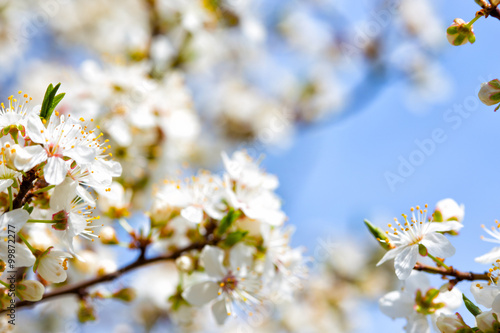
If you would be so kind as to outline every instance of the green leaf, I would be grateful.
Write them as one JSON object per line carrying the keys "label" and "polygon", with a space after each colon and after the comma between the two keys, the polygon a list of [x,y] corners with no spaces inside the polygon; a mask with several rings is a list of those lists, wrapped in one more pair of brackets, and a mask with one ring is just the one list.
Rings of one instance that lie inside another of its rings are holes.
{"label": "green leaf", "polygon": [[379,228],[375,226],[365,219],[364,222],[371,234],[378,240],[380,245],[386,250],[390,250],[389,241],[389,240],[385,233]]}
{"label": "green leaf", "polygon": [[51,83],[48,87],[45,94],[40,113],[40,117],[48,121],[55,108],[65,95],[65,93],[63,93],[56,95],[61,83],[59,83],[54,87]]}
{"label": "green leaf", "polygon": [[497,79],[495,79],[490,81],[489,80],[488,85],[489,85],[494,88],[496,89],[500,89],[500,81]]}
{"label": "green leaf", "polygon": [[475,316],[476,316],[482,313],[482,311],[471,301],[463,294],[462,293],[463,297],[464,303],[469,312]]}
{"label": "green leaf", "polygon": [[228,235],[224,241],[224,243],[225,245],[230,247],[241,241],[248,233],[248,231],[236,231],[229,234]]}
{"label": "green leaf", "polygon": [[235,221],[240,217],[242,213],[238,210],[236,211],[232,208],[230,208],[226,216],[224,216],[220,222],[219,229],[218,227],[217,233],[219,236],[224,234],[233,223]]}

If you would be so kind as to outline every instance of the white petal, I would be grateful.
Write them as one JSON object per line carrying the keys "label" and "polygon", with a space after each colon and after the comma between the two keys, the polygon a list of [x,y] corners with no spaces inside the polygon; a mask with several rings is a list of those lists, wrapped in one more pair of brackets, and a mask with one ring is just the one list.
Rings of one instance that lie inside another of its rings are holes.
{"label": "white petal", "polygon": [[405,248],[403,247],[398,247],[387,251],[382,258],[377,264],[377,266],[378,266],[389,260],[393,259]]}
{"label": "white petal", "polygon": [[226,307],[226,303],[224,299],[223,299],[216,302],[212,305],[212,312],[215,318],[218,325],[223,325],[225,321],[228,317],[229,316],[228,311]]}
{"label": "white petal", "polygon": [[253,263],[253,248],[243,244],[244,243],[239,243],[233,247],[230,252],[230,264],[231,268],[234,272],[241,268],[249,270]]}
{"label": "white petal", "polygon": [[408,333],[429,333],[430,329],[428,321],[426,316],[420,313],[415,312],[408,318],[408,322],[405,328],[405,332]]}
{"label": "white petal", "polygon": [[67,168],[65,162],[62,158],[56,157],[50,157],[47,159],[47,163],[44,168],[44,175],[45,179],[48,183],[53,185],[57,185],[63,182],[66,177],[67,173]]}
{"label": "white petal", "polygon": [[455,221],[451,221],[447,222],[431,222],[427,229],[426,230],[427,233],[434,232],[441,232],[455,230],[460,230],[463,226],[463,224]]}
{"label": "white petal", "polygon": [[495,247],[489,252],[488,253],[476,258],[475,259],[476,262],[484,264],[490,264],[496,262],[496,260],[500,259],[500,247]]}
{"label": "white petal", "polygon": [[473,282],[471,285],[471,292],[473,295],[476,302],[488,308],[491,308],[494,300],[500,293],[500,289],[495,285],[489,285],[485,282]]}
{"label": "white petal", "polygon": [[403,280],[407,279],[410,275],[415,265],[417,260],[418,250],[418,245],[412,245],[404,248],[395,258],[394,265],[396,274],[399,279]]}
{"label": "white petal", "polygon": [[392,291],[385,295],[379,299],[379,307],[382,313],[392,318],[407,317],[413,312],[414,298],[412,294],[405,292],[396,291]]}
{"label": "white petal", "polygon": [[15,266],[18,267],[29,267],[35,264],[36,259],[30,250],[25,246],[18,243],[16,243],[15,246]]}
{"label": "white petal", "polygon": [[12,180],[14,179],[0,179],[0,192],[2,192],[12,185],[14,181]]}
{"label": "white petal", "polygon": [[75,148],[68,150],[64,152],[64,155],[69,157],[76,161],[77,164],[81,165],[90,164],[94,162],[95,161],[96,153],[96,149],[88,147],[82,147],[80,146]]}
{"label": "white petal", "polygon": [[18,170],[27,171],[31,170],[35,166],[47,160],[47,154],[43,147],[36,145],[37,146],[20,147],[16,149],[14,160],[14,165]]}
{"label": "white petal", "polygon": [[78,185],[76,188],[76,194],[81,198],[88,204],[92,206],[95,206],[95,201],[91,194],[82,186]]}
{"label": "white petal", "polygon": [[39,115],[34,114],[29,117],[27,122],[26,131],[28,135],[32,141],[40,144],[44,144],[45,142],[45,136],[43,133],[47,131],[47,130],[40,119]]}
{"label": "white petal", "polygon": [[[9,212],[2,214],[0,218],[0,228],[1,228],[0,232],[3,232],[4,227],[5,228],[12,230],[12,227],[16,233],[20,231],[27,221],[31,215],[25,210],[20,208]],[[7,231],[5,234],[9,233]],[[10,229],[9,225],[11,226]]]}
{"label": "white petal", "polygon": [[184,290],[182,297],[191,304],[197,306],[202,306],[206,304],[212,300],[218,297],[219,285],[215,282],[209,281],[198,283],[193,285]]}
{"label": "white petal", "polygon": [[203,264],[205,271],[209,276],[220,280],[224,277],[226,273],[226,269],[223,267],[224,251],[217,247],[208,245],[204,247],[200,256],[200,259]]}
{"label": "white petal", "polygon": [[202,222],[203,218],[203,210],[200,208],[193,206],[189,206],[181,210],[181,216],[183,217],[190,222],[198,224]]}
{"label": "white petal", "polygon": [[76,189],[79,184],[68,177],[60,184],[55,187],[52,195],[50,199],[50,207],[53,212],[57,212],[61,210],[66,210],[71,202],[75,197],[76,193]]}
{"label": "white petal", "polygon": [[456,250],[449,240],[443,235],[438,233],[431,233],[425,235],[421,242],[421,244],[425,246],[430,254],[442,258],[446,258],[454,255]]}

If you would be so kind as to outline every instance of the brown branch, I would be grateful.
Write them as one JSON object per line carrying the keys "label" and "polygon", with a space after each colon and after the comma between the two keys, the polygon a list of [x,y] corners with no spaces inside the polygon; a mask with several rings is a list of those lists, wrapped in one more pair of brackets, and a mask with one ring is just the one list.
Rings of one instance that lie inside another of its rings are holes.
{"label": "brown branch", "polygon": [[[192,244],[184,248],[175,251],[169,254],[147,259],[141,254],[136,261],[114,272],[75,284],[64,286],[53,291],[46,293],[41,300],[34,302],[22,301],[16,303],[16,309],[24,307],[30,307],[45,301],[49,299],[61,296],[73,294],[82,297],[87,295],[86,288],[105,282],[112,281],[124,274],[128,272],[147,265],[161,261],[174,260],[182,255],[186,251],[202,249],[205,245],[213,244],[217,242],[217,239],[213,238],[212,240]],[[6,312],[3,309],[0,313]]]}
{"label": "brown branch", "polygon": [[487,272],[483,273],[463,272],[457,270],[452,267],[449,269],[442,267],[435,267],[422,264],[417,262],[413,269],[418,271],[422,271],[428,273],[441,275],[444,277],[448,276],[449,277],[453,277],[456,283],[465,280],[470,281],[481,280],[485,280],[490,281],[490,274]]}
{"label": "brown branch", "polygon": [[28,171],[25,176],[24,175],[21,183],[19,187],[19,190],[14,200],[13,201],[13,210],[20,208],[23,206],[23,202],[25,198],[29,191],[33,188],[34,184],[34,182],[37,177],[36,172],[33,168],[32,170]]}

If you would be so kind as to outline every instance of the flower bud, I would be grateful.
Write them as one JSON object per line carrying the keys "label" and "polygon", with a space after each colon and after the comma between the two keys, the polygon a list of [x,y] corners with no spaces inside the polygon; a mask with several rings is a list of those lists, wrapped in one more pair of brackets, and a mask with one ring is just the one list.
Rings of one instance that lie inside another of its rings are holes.
{"label": "flower bud", "polygon": [[114,293],[113,293],[112,297],[123,301],[126,302],[130,302],[134,300],[136,296],[136,293],[134,289],[130,288],[124,288],[120,290]]}
{"label": "flower bud", "polygon": [[468,325],[466,325],[459,313],[458,313],[450,315],[442,314],[437,318],[436,325],[440,332],[443,333],[454,333],[458,331],[459,329],[470,328]]}
{"label": "flower bud", "polygon": [[497,332],[498,328],[500,327],[500,323],[498,321],[498,315],[491,310],[489,311],[483,312],[480,314],[476,316],[476,320],[477,326],[482,332],[486,333],[490,333]]}
{"label": "flower bud", "polygon": [[464,205],[460,205],[452,199],[448,198],[439,201],[436,205],[434,213],[434,221],[437,222],[455,221],[462,222],[464,215]]}
{"label": "flower bud", "polygon": [[119,242],[117,238],[115,229],[109,226],[106,226],[101,228],[100,233],[100,239],[103,244],[110,245],[114,245],[119,244]]}
{"label": "flower bud", "polygon": [[182,272],[189,273],[193,271],[194,267],[194,263],[192,258],[188,256],[184,255],[178,257],[175,261],[177,268]]}
{"label": "flower bud", "polygon": [[447,38],[450,43],[455,46],[465,45],[467,42],[474,43],[475,41],[475,37],[472,26],[468,26],[468,24],[462,19],[456,18],[453,23],[447,30]]}
{"label": "flower bud", "polygon": [[96,319],[95,310],[91,304],[89,302],[85,301],[80,301],[80,306],[78,312],[78,320],[83,323],[90,321],[95,321]]}
{"label": "flower bud", "polygon": [[44,292],[44,288],[43,284],[38,281],[34,280],[26,280],[17,284],[17,288],[16,289],[20,299],[23,300],[34,302],[41,300],[43,296]]}
{"label": "flower bud", "polygon": [[478,94],[479,99],[486,105],[490,106],[496,104],[500,102],[500,82],[497,78],[486,83],[482,83],[481,88]]}

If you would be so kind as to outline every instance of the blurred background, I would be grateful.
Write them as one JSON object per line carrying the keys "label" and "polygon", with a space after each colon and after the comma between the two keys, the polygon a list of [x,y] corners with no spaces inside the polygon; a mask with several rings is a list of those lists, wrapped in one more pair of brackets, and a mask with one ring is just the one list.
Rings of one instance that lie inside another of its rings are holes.
{"label": "blurred background", "polygon": [[[456,2],[417,0],[379,1],[367,0],[265,1],[233,0],[168,1],[158,0],[85,0],[13,1],[4,0],[0,2],[1,76],[0,89],[2,100],[21,89],[40,102],[48,83],[62,82],[61,91],[67,92],[60,111],[80,116],[101,118],[103,131],[110,137],[116,158],[125,164],[124,183],[138,193],[145,193],[156,182],[183,168],[193,172],[200,168],[220,170],[220,152],[246,148],[251,156],[262,159],[261,166],[281,179],[278,191],[290,224],[296,227],[293,244],[307,247],[306,254],[314,258],[310,274],[321,276],[314,287],[305,285],[302,305],[321,302],[321,308],[305,311],[290,309],[278,318],[284,323],[281,331],[316,332],[331,324],[341,332],[400,332],[406,321],[387,318],[378,309],[376,299],[397,286],[391,266],[374,267],[382,254],[364,226],[363,218],[383,227],[413,206],[428,203],[431,208],[441,199],[451,198],[465,205],[464,229],[452,241],[458,252],[446,262],[461,270],[481,272],[489,268],[474,262],[474,258],[489,251],[490,245],[480,240],[482,223],[490,227],[499,216],[500,157],[495,144],[500,141],[497,114],[476,98],[481,83],[498,77],[498,23],[495,18],[481,19],[474,25],[477,43],[454,48],[446,40],[446,29],[457,16],[469,22],[479,8],[472,0]],[[89,332],[141,332],[124,314],[127,307],[108,300],[100,306],[100,321],[79,325],[69,318],[62,331]],[[48,314],[32,310],[19,313],[20,331],[38,331],[33,326]],[[148,205],[148,195],[136,194],[134,206]],[[243,333],[259,329],[254,324],[237,328]],[[469,296],[469,283],[460,283],[459,288]],[[151,332],[164,332],[164,325],[152,325]],[[128,262],[124,252],[117,262]],[[341,296],[344,287],[352,292]],[[204,331],[220,331],[215,326]],[[432,280],[439,287],[439,277]]]}

